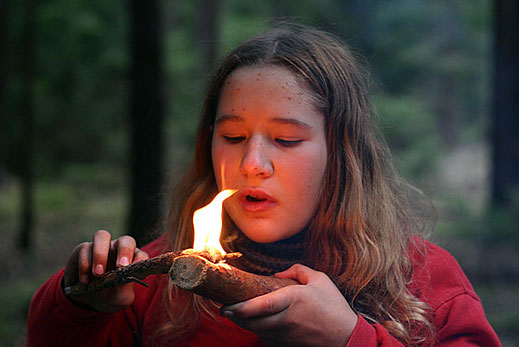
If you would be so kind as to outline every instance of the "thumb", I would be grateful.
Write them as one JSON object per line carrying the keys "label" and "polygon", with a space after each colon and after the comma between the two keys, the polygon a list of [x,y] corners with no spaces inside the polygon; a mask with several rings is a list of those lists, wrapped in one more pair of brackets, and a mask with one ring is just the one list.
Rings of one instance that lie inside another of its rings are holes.
{"label": "thumb", "polygon": [[314,280],[319,276],[319,272],[301,264],[295,264],[288,269],[282,272],[276,274],[273,276],[280,278],[286,278],[295,280],[299,282],[304,285],[305,285]]}

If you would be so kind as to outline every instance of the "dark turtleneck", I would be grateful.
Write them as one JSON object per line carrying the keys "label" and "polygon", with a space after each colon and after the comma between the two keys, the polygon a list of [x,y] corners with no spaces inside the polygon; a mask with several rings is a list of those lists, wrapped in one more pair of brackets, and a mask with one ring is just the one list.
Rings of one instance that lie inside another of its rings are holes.
{"label": "dark turtleneck", "polygon": [[306,236],[307,234],[306,229],[293,236],[283,240],[271,243],[258,243],[251,240],[239,230],[238,235],[236,239],[232,241],[232,249],[237,252],[241,252],[242,256],[228,261],[228,263],[241,269],[250,272],[262,275],[269,275],[286,270],[291,266],[297,263],[305,264],[304,257],[307,245]]}

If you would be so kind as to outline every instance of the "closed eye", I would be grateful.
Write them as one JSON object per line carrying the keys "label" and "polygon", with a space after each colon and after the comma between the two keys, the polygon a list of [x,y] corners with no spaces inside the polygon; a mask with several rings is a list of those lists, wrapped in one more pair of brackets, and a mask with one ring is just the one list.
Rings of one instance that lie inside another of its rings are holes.
{"label": "closed eye", "polygon": [[305,140],[289,140],[278,138],[276,138],[275,141],[282,146],[287,147],[293,147],[297,146]]}
{"label": "closed eye", "polygon": [[226,140],[225,141],[232,144],[241,142],[241,141],[245,140],[245,137],[243,136],[224,136],[222,137]]}

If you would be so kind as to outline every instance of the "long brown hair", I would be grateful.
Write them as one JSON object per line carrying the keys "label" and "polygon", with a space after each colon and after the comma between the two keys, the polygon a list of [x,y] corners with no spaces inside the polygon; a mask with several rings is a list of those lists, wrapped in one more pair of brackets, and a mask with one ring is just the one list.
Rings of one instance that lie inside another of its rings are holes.
{"label": "long brown hair", "polygon": [[[191,219],[194,211],[207,203],[218,192],[211,160],[211,147],[212,131],[220,94],[225,80],[236,69],[246,66],[274,65],[284,67],[292,72],[308,87],[316,109],[324,114],[327,134],[328,160],[317,211],[308,228],[309,247],[305,261],[317,270],[327,273],[343,293],[354,310],[369,320],[383,325],[396,337],[408,345],[423,342],[433,332],[426,305],[411,294],[407,289],[411,276],[411,265],[407,255],[413,234],[421,229],[421,224],[410,208],[407,185],[400,181],[393,167],[390,153],[375,126],[367,88],[367,73],[361,69],[350,50],[334,35],[316,29],[295,25],[283,26],[270,30],[243,43],[226,56],[209,84],[198,129],[194,161],[175,191],[170,214],[168,232],[172,249],[190,248],[193,243],[193,229]],[[180,302],[176,299],[175,328],[180,328],[180,322],[186,323],[181,330],[192,329],[201,310],[212,311],[198,298]]]}

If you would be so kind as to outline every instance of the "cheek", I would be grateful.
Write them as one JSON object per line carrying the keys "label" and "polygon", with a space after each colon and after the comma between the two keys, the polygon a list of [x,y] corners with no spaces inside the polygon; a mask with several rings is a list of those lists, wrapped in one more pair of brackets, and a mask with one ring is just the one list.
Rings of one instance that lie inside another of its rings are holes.
{"label": "cheek", "polygon": [[291,167],[287,170],[286,179],[287,184],[291,186],[294,192],[293,197],[296,201],[300,201],[301,199],[308,202],[317,199],[321,189],[326,165],[326,156],[319,152],[319,155],[311,156],[307,156],[299,160],[292,163]]}
{"label": "cheek", "polygon": [[306,161],[306,171],[305,175],[310,178],[307,183],[308,187],[314,191],[314,192],[320,190],[323,181],[324,173],[326,168],[327,162],[327,152],[325,148],[318,147],[312,154],[312,155],[308,157],[312,159]]}
{"label": "cheek", "polygon": [[213,171],[219,190],[221,190],[222,186],[221,184],[222,180],[223,173],[221,169],[222,165],[222,155],[221,151],[219,147],[215,142],[213,139],[211,150],[212,163],[213,167]]}

